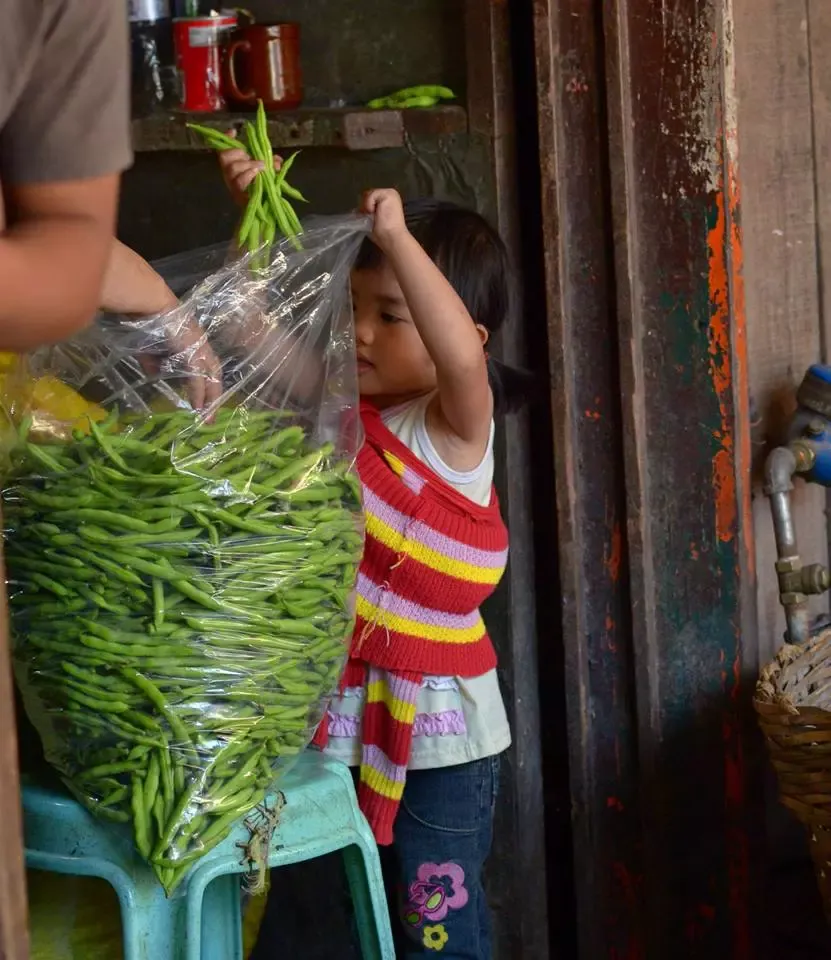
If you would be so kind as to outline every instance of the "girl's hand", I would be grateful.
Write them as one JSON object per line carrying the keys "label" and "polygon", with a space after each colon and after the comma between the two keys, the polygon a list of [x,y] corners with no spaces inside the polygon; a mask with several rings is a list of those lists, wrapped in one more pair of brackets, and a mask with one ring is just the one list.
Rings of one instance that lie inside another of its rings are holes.
{"label": "girl's hand", "polygon": [[[252,159],[241,145],[240,149],[219,151],[218,156],[220,168],[225,184],[236,204],[243,207],[247,201],[247,190],[259,172],[264,169],[263,163]],[[279,170],[282,164],[282,158],[275,155],[274,160],[275,169]],[[230,129],[227,135],[236,139],[236,131]]]}
{"label": "girl's hand", "polygon": [[366,192],[362,199],[361,212],[368,214],[374,218],[374,225],[372,235],[373,240],[381,250],[385,251],[397,240],[409,232],[406,224],[402,200],[400,194],[395,189],[377,189]]}

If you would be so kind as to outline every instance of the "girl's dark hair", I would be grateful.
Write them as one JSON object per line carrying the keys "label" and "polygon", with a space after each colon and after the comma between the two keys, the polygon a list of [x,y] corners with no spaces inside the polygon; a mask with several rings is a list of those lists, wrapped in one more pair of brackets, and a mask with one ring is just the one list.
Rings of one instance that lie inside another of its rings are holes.
{"label": "girl's dark hair", "polygon": [[[514,274],[506,247],[498,233],[480,214],[452,203],[430,199],[421,199],[404,204],[405,220],[410,231],[456,291],[475,322],[494,334],[516,310],[517,297]],[[533,391],[534,377],[526,371],[512,367],[488,357],[488,372],[497,412],[511,412],[523,406]],[[378,268],[383,260],[383,254],[369,239],[362,246],[355,266],[357,270]]]}

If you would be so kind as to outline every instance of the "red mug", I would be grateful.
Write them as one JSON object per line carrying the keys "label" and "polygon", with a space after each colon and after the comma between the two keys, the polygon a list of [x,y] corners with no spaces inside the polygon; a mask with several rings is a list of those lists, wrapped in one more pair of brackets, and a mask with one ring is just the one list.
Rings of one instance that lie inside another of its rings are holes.
{"label": "red mug", "polygon": [[224,58],[223,46],[225,39],[237,24],[237,14],[223,14],[201,17],[174,19],[174,41],[177,68],[180,82],[181,104],[185,111],[201,112],[222,111],[226,106],[221,90],[221,65]]}
{"label": "red mug", "polygon": [[227,49],[224,75],[226,98],[235,107],[252,107],[261,99],[266,110],[293,109],[300,105],[303,94],[300,61],[300,31],[297,23],[284,23],[270,25],[254,24],[239,28],[233,34]]}

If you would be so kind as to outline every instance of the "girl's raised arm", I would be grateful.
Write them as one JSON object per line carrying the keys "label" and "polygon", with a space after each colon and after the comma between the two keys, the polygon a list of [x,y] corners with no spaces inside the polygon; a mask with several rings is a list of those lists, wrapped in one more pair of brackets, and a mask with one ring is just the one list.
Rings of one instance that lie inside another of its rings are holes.
{"label": "girl's raised arm", "polygon": [[464,446],[485,449],[489,440],[493,413],[493,398],[488,379],[487,361],[483,346],[488,333],[476,325],[458,294],[407,228],[401,199],[396,190],[372,190],[364,196],[363,210],[374,217],[373,240],[385,255],[398,281],[415,325],[435,366],[441,416],[452,433]]}

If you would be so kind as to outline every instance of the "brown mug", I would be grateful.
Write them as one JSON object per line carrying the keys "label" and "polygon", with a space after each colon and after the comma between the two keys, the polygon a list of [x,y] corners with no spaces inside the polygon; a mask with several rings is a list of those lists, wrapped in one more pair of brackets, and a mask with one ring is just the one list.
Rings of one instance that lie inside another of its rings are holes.
{"label": "brown mug", "polygon": [[230,38],[224,68],[224,83],[226,98],[231,105],[244,108],[253,107],[260,98],[267,110],[296,108],[302,101],[303,94],[300,61],[300,31],[297,23],[283,23],[274,25],[252,24],[237,29]]}

